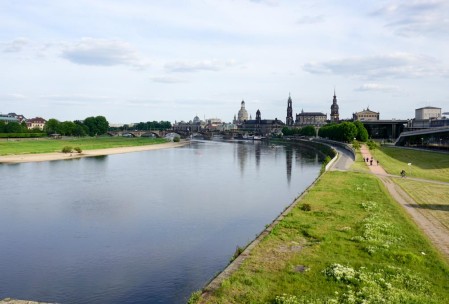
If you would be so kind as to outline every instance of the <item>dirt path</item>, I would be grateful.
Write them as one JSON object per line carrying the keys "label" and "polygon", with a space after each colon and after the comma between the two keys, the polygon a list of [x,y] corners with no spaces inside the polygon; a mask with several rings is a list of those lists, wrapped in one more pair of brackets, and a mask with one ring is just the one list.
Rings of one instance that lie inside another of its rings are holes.
{"label": "dirt path", "polygon": [[401,205],[405,208],[415,222],[429,238],[432,242],[446,258],[449,262],[449,231],[443,224],[430,214],[423,209],[416,208],[418,205],[405,191],[392,181],[392,175],[386,173],[382,166],[377,164],[377,160],[373,158],[372,164],[370,166],[371,154],[366,145],[363,145],[360,150],[363,158],[368,158],[368,162],[366,163],[372,173],[378,176],[388,190],[391,196]]}

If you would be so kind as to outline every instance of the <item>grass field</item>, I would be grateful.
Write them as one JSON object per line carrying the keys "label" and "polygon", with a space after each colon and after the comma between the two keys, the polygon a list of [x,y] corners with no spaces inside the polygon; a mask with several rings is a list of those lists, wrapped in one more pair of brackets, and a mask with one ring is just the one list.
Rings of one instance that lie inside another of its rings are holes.
{"label": "grass field", "polygon": [[88,138],[76,138],[68,140],[46,139],[13,140],[4,140],[0,141],[0,155],[7,155],[30,154],[60,152],[64,146],[79,147],[83,150],[89,150],[111,148],[148,145],[168,142],[164,139],[156,138],[136,138],[114,137],[106,137],[92,138]]}
{"label": "grass field", "polygon": [[[440,255],[410,220],[403,209],[390,198],[380,181],[374,176],[368,174],[353,172],[327,172],[293,210],[272,231],[251,253],[249,257],[233,275],[224,281],[219,289],[208,299],[199,299],[200,303],[443,303],[447,301],[449,268]],[[311,211],[307,211],[301,206],[311,205]],[[190,300],[195,303],[195,295]]]}
{"label": "grass field", "polygon": [[407,179],[398,179],[394,181],[401,186],[415,201],[419,206],[418,208],[422,209],[421,212],[428,213],[441,223],[449,230],[449,185],[444,185],[421,182]]}
{"label": "grass field", "polygon": [[352,170],[362,172],[368,172],[370,171],[369,168],[366,163],[365,160],[362,159],[362,154],[361,156],[360,150],[356,150],[355,160],[351,167]]}
{"label": "grass field", "polygon": [[[449,154],[431,152],[414,150],[389,147],[384,146],[373,151],[374,157],[380,161],[380,163],[388,173],[398,175],[403,170],[407,171],[407,176],[449,182]],[[411,166],[407,165],[411,162]]]}

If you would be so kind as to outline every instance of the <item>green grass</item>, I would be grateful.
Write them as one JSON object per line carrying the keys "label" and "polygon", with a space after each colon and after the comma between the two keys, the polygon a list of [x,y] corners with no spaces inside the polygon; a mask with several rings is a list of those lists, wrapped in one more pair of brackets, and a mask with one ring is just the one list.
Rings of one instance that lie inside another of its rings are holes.
{"label": "green grass", "polygon": [[83,151],[87,150],[111,148],[157,144],[168,142],[164,139],[158,138],[135,138],[113,137],[106,137],[92,138],[76,138],[68,140],[47,139],[13,140],[5,141],[7,140],[0,141],[0,155],[38,154],[43,153],[60,152],[64,146],[80,147]]}
{"label": "green grass", "polygon": [[[431,152],[397,148],[383,146],[379,149],[372,151],[374,157],[380,161],[380,163],[389,174],[400,175],[401,170],[405,170],[407,172],[407,176],[412,177],[449,182],[449,154]],[[411,162],[411,166],[407,165]]]}
{"label": "green grass", "polygon": [[355,160],[351,167],[351,170],[362,172],[368,172],[370,171],[364,159],[362,159],[362,156],[360,150],[357,149],[356,151],[356,155]]}
{"label": "green grass", "polygon": [[[237,271],[222,283],[221,287],[208,298],[199,301],[206,303],[363,303],[381,303],[382,298],[388,303],[444,303],[447,299],[447,279],[449,275],[449,268],[440,255],[412,222],[401,207],[389,197],[380,181],[374,176],[362,173],[333,171],[325,173],[318,182],[302,200],[272,231],[252,252]],[[311,211],[304,211],[299,207],[304,204],[311,204]]]}
{"label": "green grass", "polygon": [[411,196],[418,205],[418,207],[422,213],[429,215],[438,221],[449,230],[449,185],[436,184],[417,181],[406,179],[397,179],[394,181]]}

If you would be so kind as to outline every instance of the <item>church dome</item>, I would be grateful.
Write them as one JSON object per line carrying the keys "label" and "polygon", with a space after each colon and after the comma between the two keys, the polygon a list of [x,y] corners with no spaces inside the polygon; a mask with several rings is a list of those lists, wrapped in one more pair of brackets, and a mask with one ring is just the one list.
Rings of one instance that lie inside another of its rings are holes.
{"label": "church dome", "polygon": [[237,117],[239,122],[244,122],[242,121],[248,120],[248,113],[246,109],[245,108],[245,103],[243,100],[241,103],[241,108],[238,112],[238,117]]}
{"label": "church dome", "polygon": [[200,118],[197,116],[195,116],[193,120],[193,123],[199,123],[200,122]]}

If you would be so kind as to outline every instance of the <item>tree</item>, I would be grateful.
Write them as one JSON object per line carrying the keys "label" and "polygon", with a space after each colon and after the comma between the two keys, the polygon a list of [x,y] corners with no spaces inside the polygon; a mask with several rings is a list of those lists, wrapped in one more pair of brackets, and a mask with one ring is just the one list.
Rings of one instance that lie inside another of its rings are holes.
{"label": "tree", "polygon": [[83,123],[87,128],[87,132],[89,136],[93,136],[105,134],[108,130],[109,126],[108,122],[104,116],[97,116],[95,117],[89,117],[85,119]]}
{"label": "tree", "polygon": [[56,119],[53,118],[48,120],[44,127],[44,130],[47,134],[51,135],[50,134],[60,133],[60,122]]}
{"label": "tree", "polygon": [[301,127],[299,134],[303,136],[316,136],[316,130],[314,126],[306,126],[302,128]]}
{"label": "tree", "polygon": [[352,142],[355,137],[356,137],[357,133],[357,127],[351,122],[344,122],[339,125],[341,129],[341,140],[347,142]]}
{"label": "tree", "polygon": [[354,124],[357,128],[357,135],[356,137],[358,141],[366,142],[368,139],[368,132],[363,123],[359,121],[355,121]]}
{"label": "tree", "polygon": [[98,135],[106,134],[109,128],[109,124],[107,120],[104,116],[96,116],[95,118],[97,126],[98,131],[99,133]]}
{"label": "tree", "polygon": [[322,137],[327,138],[338,141],[347,142],[352,142],[355,137],[356,137],[357,133],[357,127],[351,122],[344,122],[339,124],[331,124],[324,126],[319,129],[319,136]]}
{"label": "tree", "polygon": [[4,127],[5,134],[6,133],[22,133],[22,126],[17,122],[8,122]]}
{"label": "tree", "polygon": [[70,121],[65,121],[61,123],[59,128],[60,130],[60,134],[69,136],[73,135],[76,127],[76,125],[74,122]]}
{"label": "tree", "polygon": [[84,125],[83,121],[77,120],[74,121],[75,127],[73,132],[73,136],[86,136],[88,133],[88,129],[86,125]]}

